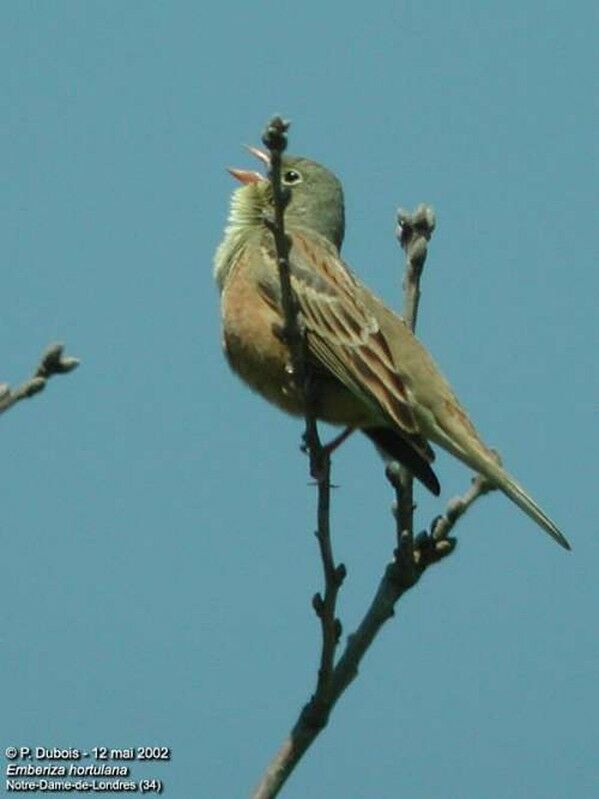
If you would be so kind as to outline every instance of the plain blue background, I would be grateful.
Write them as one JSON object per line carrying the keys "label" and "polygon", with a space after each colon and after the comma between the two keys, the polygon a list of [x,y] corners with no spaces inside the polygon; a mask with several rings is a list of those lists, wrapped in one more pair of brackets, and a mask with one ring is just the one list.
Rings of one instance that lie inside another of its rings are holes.
{"label": "plain blue background", "polygon": [[[168,797],[246,797],[314,687],[320,632],[309,601],[322,582],[313,530],[315,497],[299,447],[301,425],[268,407],[231,376],[220,352],[217,293],[210,274],[233,183],[224,166],[254,166],[239,144],[258,143],[263,124],[274,111],[292,118],[291,150],[325,162],[343,178],[347,197],[346,257],[368,284],[398,307],[402,259],[393,235],[395,208],[433,203],[439,220],[427,266],[419,331],[487,439],[569,535],[575,551],[565,554],[499,494],[483,500],[460,524],[457,554],[424,577],[376,642],[325,731],[284,790],[285,797],[500,799],[591,799],[598,792],[597,489],[597,206],[598,202],[597,3],[382,2],[350,7],[342,3],[40,2],[4,2],[0,23],[6,45],[0,66],[8,88],[3,123],[4,198],[0,380],[16,384],[27,376],[47,342],[62,339],[83,366],[2,417],[1,744],[89,747],[167,744],[174,760],[143,772],[164,778]],[[335,458],[334,544],[349,573],[339,604],[346,633],[357,625],[394,546],[390,498],[379,459],[368,443],[356,436]],[[417,492],[422,527],[469,483],[467,470],[440,453],[441,501]]]}

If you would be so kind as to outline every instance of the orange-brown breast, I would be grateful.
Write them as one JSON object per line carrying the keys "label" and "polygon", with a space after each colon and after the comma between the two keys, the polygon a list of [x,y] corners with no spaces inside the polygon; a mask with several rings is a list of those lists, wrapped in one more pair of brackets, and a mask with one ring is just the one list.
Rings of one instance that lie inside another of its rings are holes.
{"label": "orange-brown breast", "polygon": [[223,328],[223,343],[226,356],[232,369],[251,387],[271,402],[289,413],[299,414],[303,411],[290,379],[288,350],[273,332],[274,325],[281,325],[280,315],[265,302],[252,278],[247,263],[241,258],[234,267],[224,287],[221,299],[221,309]]}
{"label": "orange-brown breast", "polygon": [[[269,401],[288,413],[301,416],[304,412],[303,400],[294,387],[291,379],[289,350],[272,331],[282,326],[282,319],[276,308],[266,301],[252,277],[250,265],[241,257],[228,277],[221,296],[221,309],[223,328],[223,344],[226,356],[231,367],[249,386]],[[319,371],[318,402],[318,417],[333,424],[358,427],[381,422],[377,419],[371,419],[372,413],[336,378]]]}

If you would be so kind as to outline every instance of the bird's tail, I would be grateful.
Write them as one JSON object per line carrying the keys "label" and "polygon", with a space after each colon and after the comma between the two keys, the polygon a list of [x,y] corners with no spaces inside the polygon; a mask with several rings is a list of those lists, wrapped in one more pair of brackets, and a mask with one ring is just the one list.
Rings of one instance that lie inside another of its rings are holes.
{"label": "bird's tail", "polygon": [[570,545],[558,527],[553,521],[540,507],[525,490],[501,465],[490,453],[478,451],[474,452],[470,451],[467,457],[460,455],[462,459],[488,479],[490,483],[498,488],[558,543],[565,549],[570,550]]}

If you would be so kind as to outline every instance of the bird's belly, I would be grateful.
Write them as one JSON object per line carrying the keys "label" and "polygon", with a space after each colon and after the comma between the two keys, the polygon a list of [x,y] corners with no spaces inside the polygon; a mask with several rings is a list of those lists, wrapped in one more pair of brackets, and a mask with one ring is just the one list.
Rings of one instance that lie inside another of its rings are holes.
{"label": "bird's belly", "polygon": [[303,405],[291,379],[291,372],[289,371],[287,354],[276,340],[267,347],[263,346],[267,342],[256,337],[248,338],[244,336],[244,325],[241,321],[236,330],[224,328],[223,341],[226,357],[231,367],[245,383],[269,401],[288,413],[296,415],[303,413]]}
{"label": "bird's belly", "polygon": [[[279,313],[268,304],[242,273],[232,277],[222,294],[223,347],[230,366],[244,382],[270,402],[286,412],[295,415],[303,415],[305,411],[302,393],[297,390],[293,382],[289,349],[273,331],[283,325]],[[338,425],[360,427],[372,424],[371,414],[361,401],[356,397],[336,378],[319,370],[316,392],[317,415],[322,420]]]}
{"label": "bird's belly", "polygon": [[288,349],[273,332],[273,327],[281,323],[279,315],[264,300],[244,270],[239,269],[230,279],[224,289],[221,300],[224,351],[231,367],[243,381],[269,401],[291,414],[301,414],[303,410],[301,401],[291,379]]}

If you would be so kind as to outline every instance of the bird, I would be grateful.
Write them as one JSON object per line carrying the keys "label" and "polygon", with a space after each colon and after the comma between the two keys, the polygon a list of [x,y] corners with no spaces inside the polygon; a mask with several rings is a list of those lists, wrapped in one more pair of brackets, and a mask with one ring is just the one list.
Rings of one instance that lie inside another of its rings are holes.
{"label": "bird", "polygon": [[[486,446],[451,387],[428,352],[403,319],[367,288],[339,255],[345,231],[344,197],[341,183],[330,170],[307,157],[284,155],[281,161],[281,183],[287,196],[284,221],[289,243],[289,274],[306,339],[310,374],[316,387],[313,411],[319,420],[364,432],[387,459],[399,461],[436,496],[441,488],[431,465],[435,457],[431,444],[438,445],[486,479],[489,485],[501,491],[566,550],[571,547],[559,528],[519,483],[504,468],[496,453]],[[228,170],[241,184],[232,194],[225,234],[214,255],[214,277],[220,293],[223,349],[230,366],[247,385],[283,411],[298,416],[306,414],[304,392],[294,384],[289,346],[280,332],[285,323],[277,255],[272,229],[273,189],[268,174],[270,155],[257,148],[247,148],[267,166],[267,173],[234,168]]]}

